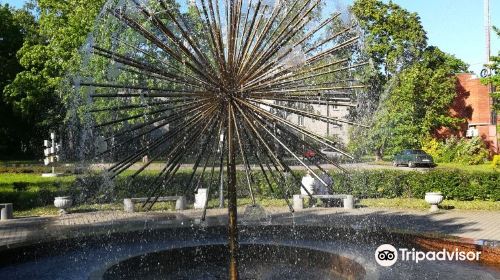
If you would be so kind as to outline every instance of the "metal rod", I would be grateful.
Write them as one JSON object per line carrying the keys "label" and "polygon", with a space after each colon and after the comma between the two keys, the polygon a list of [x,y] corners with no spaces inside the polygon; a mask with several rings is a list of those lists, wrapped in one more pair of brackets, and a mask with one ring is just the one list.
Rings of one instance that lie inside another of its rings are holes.
{"label": "metal rod", "polygon": [[243,161],[247,183],[252,202],[253,207],[254,206],[256,205],[255,198],[251,183],[249,166],[247,160],[243,147],[238,127],[237,126],[236,119],[233,108],[230,108],[233,110],[229,113],[233,116],[232,117],[234,124],[236,135],[237,140],[239,147],[240,154]]}
{"label": "metal rod", "polygon": [[[286,170],[286,168],[282,161],[279,160],[279,159],[268,145],[253,123],[252,123],[242,109],[237,103],[234,104],[243,117],[246,123],[251,129],[259,143],[265,148],[264,150],[274,166],[277,172],[282,176],[282,172]],[[289,202],[288,203],[288,199],[285,194],[284,198],[288,205],[292,213],[294,211]],[[279,183],[278,186],[280,186]],[[272,170],[271,172],[272,175]]]}
{"label": "metal rod", "polygon": [[232,101],[228,101],[228,105],[227,116],[228,120],[227,122],[228,130],[227,134],[228,152],[227,175],[228,173],[228,214],[229,218],[228,231],[228,240],[230,256],[229,277],[232,280],[238,279],[238,253],[239,249],[238,240],[237,211],[236,177],[236,159],[234,135],[235,126],[230,113],[233,109]]}

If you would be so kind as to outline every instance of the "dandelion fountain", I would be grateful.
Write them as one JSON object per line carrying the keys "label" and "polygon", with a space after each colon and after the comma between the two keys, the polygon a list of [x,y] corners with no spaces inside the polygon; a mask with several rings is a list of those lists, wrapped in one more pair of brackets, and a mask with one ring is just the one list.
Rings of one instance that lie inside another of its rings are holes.
{"label": "dandelion fountain", "polygon": [[[47,244],[45,248],[66,248],[59,255],[48,257],[40,256],[40,247],[25,251],[19,257],[36,255],[29,260],[0,270],[7,276],[21,270],[27,275],[41,275],[47,279],[224,279],[374,279],[388,277],[388,270],[382,270],[368,257],[381,242],[388,239],[394,244],[407,244],[411,238],[385,231],[324,226],[327,221],[318,216],[313,220],[303,219],[294,214],[266,222],[265,211],[256,206],[253,174],[258,171],[262,174],[269,189],[281,195],[293,214],[292,190],[302,188],[310,195],[297,172],[290,168],[289,157],[298,163],[323,185],[330,187],[321,177],[326,171],[316,162],[302,159],[299,146],[312,150],[323,160],[345,172],[341,165],[322,154],[319,148],[327,147],[346,157],[352,157],[333,141],[292,122],[284,116],[291,114],[338,125],[360,125],[350,120],[328,116],[300,108],[299,104],[325,104],[355,108],[357,92],[365,87],[356,80],[356,71],[367,64],[357,52],[359,38],[355,24],[343,22],[338,13],[321,20],[323,2],[319,0],[194,0],[184,3],[168,0],[108,0],[82,50],[82,67],[74,81],[74,110],[70,117],[77,123],[81,158],[115,162],[105,168],[106,186],[128,170],[127,179],[132,182],[155,162],[162,161],[163,166],[149,186],[147,200],[140,206],[148,211],[167,192],[182,164],[192,159],[190,176],[181,192],[195,194],[204,180],[207,196],[214,192],[214,188],[222,181],[228,204],[227,221],[207,216],[207,202],[200,220],[195,218],[185,223],[166,220],[156,228],[148,228],[145,221],[128,224],[122,232]],[[238,222],[237,191],[245,188],[256,208],[248,211],[249,221]],[[442,266],[424,273],[408,264],[400,264],[394,271],[399,277],[430,276]],[[244,174],[243,185],[236,180],[237,166]],[[473,270],[462,275],[476,275]],[[118,223],[108,230],[117,230]],[[458,271],[454,265],[447,270]]]}
{"label": "dandelion fountain", "polygon": [[[188,5],[167,1],[131,1],[109,1],[98,23],[99,28],[90,36],[86,49],[90,56],[87,63],[89,76],[83,76],[79,82],[80,92],[87,101],[94,134],[103,137],[107,149],[95,155],[123,154],[107,171],[112,179],[146,156],[150,159],[131,176],[132,179],[161,157],[166,158],[165,164],[142,207],[150,209],[175,175],[188,153],[197,154],[190,181],[186,186],[185,192],[195,191],[199,188],[194,177],[210,173],[212,177],[218,161],[221,169],[225,161],[228,202],[228,243],[230,255],[230,279],[237,279],[238,232],[236,191],[238,187],[236,183],[236,161],[243,163],[250,195],[255,205],[251,181],[250,157],[259,156],[244,148],[252,145],[265,159],[268,170],[260,163],[261,172],[265,174],[276,173],[268,182],[274,179],[281,189],[287,172],[293,173],[283,159],[271,146],[277,145],[301,164],[326,186],[327,185],[308,163],[304,162],[288,143],[293,138],[319,153],[317,143],[329,147],[348,157],[347,153],[339,149],[334,142],[276,115],[273,111],[285,111],[334,124],[352,123],[346,120],[324,116],[294,108],[293,104],[323,101],[339,106],[353,106],[354,91],[364,87],[353,80],[346,81],[363,62],[357,63],[352,54],[352,47],[358,43],[353,25],[333,33],[329,28],[339,14],[322,21],[313,19],[320,9],[321,1],[190,1]],[[288,200],[291,194],[286,189],[284,197],[293,213],[293,209]],[[220,134],[223,141],[221,150],[216,154]],[[130,144],[137,140],[141,143],[130,150]],[[339,167],[334,161],[322,158]]]}

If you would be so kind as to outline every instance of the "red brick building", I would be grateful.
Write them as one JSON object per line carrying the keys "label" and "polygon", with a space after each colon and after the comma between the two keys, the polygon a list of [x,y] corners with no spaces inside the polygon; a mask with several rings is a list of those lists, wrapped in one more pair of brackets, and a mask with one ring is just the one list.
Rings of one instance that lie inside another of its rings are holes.
{"label": "red brick building", "polygon": [[499,142],[497,129],[497,125],[500,121],[500,117],[496,115],[492,107],[492,100],[489,93],[489,86],[482,84],[479,78],[472,74],[466,73],[457,75],[457,95],[452,106],[451,112],[452,116],[466,119],[466,122],[462,124],[459,131],[442,130],[438,133],[440,137],[445,137],[451,135],[456,135],[460,137],[467,137],[480,136],[486,143],[492,154],[499,154]]}

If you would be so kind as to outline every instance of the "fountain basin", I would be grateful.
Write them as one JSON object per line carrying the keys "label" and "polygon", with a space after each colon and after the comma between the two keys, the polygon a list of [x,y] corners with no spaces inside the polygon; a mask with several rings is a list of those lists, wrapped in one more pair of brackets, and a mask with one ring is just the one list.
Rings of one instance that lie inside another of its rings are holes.
{"label": "fountain basin", "polygon": [[[145,227],[144,230],[111,234],[102,232],[98,234],[47,242],[7,249],[0,251],[0,274],[8,279],[184,279],[227,279],[226,233],[228,229],[224,226],[191,225],[183,227],[151,228]],[[240,225],[240,239],[241,243],[240,270],[243,279],[411,279],[434,279],[437,274],[446,275],[445,279],[500,279],[500,272],[492,266],[466,262],[398,262],[391,267],[382,267],[375,262],[375,251],[379,245],[389,243],[398,248],[403,247],[421,249],[415,242],[415,236],[381,230],[326,227],[322,226]]]}
{"label": "fountain basin", "polygon": [[[366,273],[363,266],[349,258],[328,252],[309,248],[272,244],[252,244],[246,243],[239,246],[239,273],[240,279],[364,279]],[[117,279],[165,279],[167,275],[171,279],[226,279],[228,274],[229,251],[227,246],[223,244],[177,248],[136,256],[114,264],[103,273],[102,279],[112,280]]]}

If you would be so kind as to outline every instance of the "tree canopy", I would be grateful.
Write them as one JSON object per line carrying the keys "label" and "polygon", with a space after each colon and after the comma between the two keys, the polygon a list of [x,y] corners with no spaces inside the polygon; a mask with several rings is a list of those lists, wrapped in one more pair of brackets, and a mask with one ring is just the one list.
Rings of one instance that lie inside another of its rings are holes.
{"label": "tree canopy", "polygon": [[25,8],[23,13],[38,15],[35,21],[28,22],[25,28],[30,30],[30,37],[25,39],[17,54],[18,61],[23,70],[19,73],[15,77],[3,90],[5,100],[25,123],[29,124],[29,135],[23,136],[27,152],[33,154],[39,153],[41,140],[47,136],[49,130],[57,130],[65,116],[65,106],[62,101],[63,92],[57,89],[69,68],[76,64],[79,55],[78,51],[91,29],[95,18],[105,0],[70,0],[66,1],[50,0],[38,0],[29,3]]}
{"label": "tree canopy", "polygon": [[377,0],[356,0],[353,5],[352,10],[364,32],[366,55],[373,61],[373,71],[367,73],[370,90],[370,98],[376,102],[378,106],[374,106],[375,112],[365,112],[365,117],[371,128],[367,130],[361,129],[354,129],[351,136],[360,139],[350,145],[355,151],[362,154],[375,151],[376,156],[380,158],[387,152],[392,153],[405,148],[420,148],[422,139],[427,137],[436,129],[443,127],[454,127],[460,120],[449,117],[449,109],[455,97],[456,78],[455,73],[466,71],[468,66],[460,60],[432,46],[427,46],[426,33],[421,24],[417,14],[408,12],[391,1],[387,4]]}
{"label": "tree canopy", "polygon": [[415,13],[411,13],[390,1],[386,4],[378,0],[355,0],[351,10],[358,20],[361,28],[365,34],[365,51],[372,59],[377,70],[381,70],[389,77],[397,72],[417,59],[425,48],[427,43],[426,33],[420,21],[420,17]]}
{"label": "tree canopy", "polygon": [[[492,97],[494,101],[494,107],[496,111],[496,112],[500,113],[500,51],[497,56],[493,56],[489,59],[492,63],[493,64],[489,66],[492,72],[492,75],[483,79],[484,84],[490,84],[494,86],[495,90],[492,94]],[[494,30],[500,38],[500,28],[494,27]]]}
{"label": "tree canopy", "polygon": [[434,47],[428,47],[422,54],[421,59],[397,75],[390,94],[383,100],[375,120],[375,126],[370,136],[377,140],[376,147],[382,152],[386,151],[392,154],[406,148],[420,148],[422,140],[431,135],[433,131],[442,127],[455,127],[461,120],[450,116],[449,109],[456,95],[456,82],[455,73],[462,72],[467,70],[466,64]]}
{"label": "tree canopy", "polygon": [[30,29],[34,24],[34,19],[32,15],[26,11],[22,10],[16,10],[7,5],[0,5],[0,66],[0,104],[0,111],[3,115],[0,119],[0,154],[4,157],[8,157],[16,153],[23,151],[26,147],[23,140],[27,138],[26,130],[30,126],[22,118],[9,102],[4,93],[4,88],[14,80],[17,74],[23,70],[16,55],[19,50],[22,46],[24,41],[30,37],[32,33]]}
{"label": "tree canopy", "polygon": [[[409,12],[391,1],[387,3],[377,0],[355,0],[351,10],[363,34],[363,56],[372,62],[359,79],[370,87],[368,91],[360,94],[360,109],[354,114],[357,120],[369,125],[371,129],[354,129],[352,134],[363,141],[356,141],[354,149],[380,154],[405,147],[418,147],[422,138],[441,126],[453,127],[457,122],[446,114],[455,94],[455,73],[465,71],[467,67],[462,61],[441,51],[437,47],[428,47],[426,33],[417,14]],[[0,88],[2,95],[0,102],[0,111],[5,112],[0,122],[0,145],[16,152],[23,152],[34,155],[39,153],[41,140],[47,136],[49,130],[59,129],[66,115],[68,101],[64,99],[67,91],[60,84],[68,72],[75,71],[80,64],[80,51],[105,0],[33,0],[24,8],[17,11],[7,6],[0,7],[0,63],[4,66],[0,70]],[[484,81],[500,87],[500,57],[494,57],[496,74]],[[493,95],[500,100],[500,93]]]}

